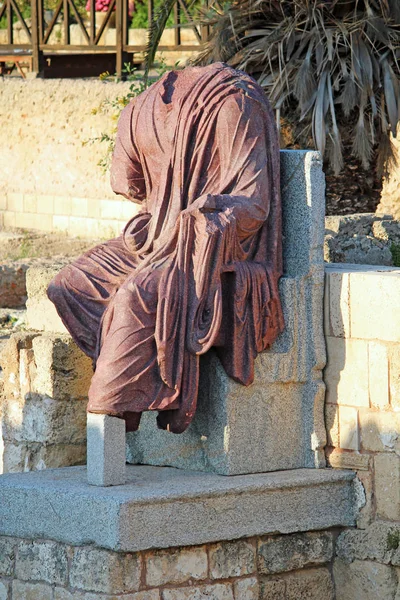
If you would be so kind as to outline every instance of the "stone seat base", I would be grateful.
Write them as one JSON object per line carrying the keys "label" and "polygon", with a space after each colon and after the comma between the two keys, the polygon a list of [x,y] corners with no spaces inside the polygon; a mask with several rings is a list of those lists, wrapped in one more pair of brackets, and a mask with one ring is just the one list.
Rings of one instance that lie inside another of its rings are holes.
{"label": "stone seat base", "polygon": [[354,481],[355,474],[351,471],[302,469],[290,471],[228,477],[198,472],[187,472],[168,467],[127,466],[127,484],[110,488],[99,488],[86,484],[86,467],[70,467],[37,472],[5,475],[0,478],[0,535],[31,539],[44,538],[74,545],[91,544],[117,551],[134,552],[151,548],[163,548],[203,544],[220,540],[230,540],[272,533],[287,533],[327,529],[333,527],[354,525],[357,511],[357,496]]}

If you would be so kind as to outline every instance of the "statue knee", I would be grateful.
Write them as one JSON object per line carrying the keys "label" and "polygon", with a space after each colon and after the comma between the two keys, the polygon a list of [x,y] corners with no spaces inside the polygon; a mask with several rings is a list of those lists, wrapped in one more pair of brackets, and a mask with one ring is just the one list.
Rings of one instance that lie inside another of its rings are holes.
{"label": "statue knee", "polygon": [[57,305],[58,301],[63,297],[64,293],[64,287],[62,283],[62,279],[59,272],[53,279],[50,283],[47,288],[47,296],[53,303]]}

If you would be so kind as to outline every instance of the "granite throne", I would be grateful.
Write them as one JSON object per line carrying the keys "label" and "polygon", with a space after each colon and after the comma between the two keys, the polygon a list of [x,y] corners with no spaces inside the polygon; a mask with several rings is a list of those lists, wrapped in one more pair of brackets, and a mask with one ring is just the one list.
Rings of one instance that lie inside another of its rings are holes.
{"label": "granite throne", "polygon": [[[321,374],[326,361],[323,331],[323,294],[324,274],[323,251],[325,187],[320,155],[313,151],[281,151],[281,182],[283,213],[284,273],[280,284],[286,327],[271,349],[257,356],[255,382],[246,388],[227,377],[216,355],[211,351],[202,358],[197,414],[185,434],[175,435],[157,429],[154,412],[143,415],[139,431],[126,435],[126,457],[128,463],[174,467],[226,475],[233,475],[325,466],[323,449],[326,442],[323,410],[325,389]],[[88,481],[96,485],[114,485],[124,482],[125,460],[125,434],[123,421],[102,415],[88,415]]]}

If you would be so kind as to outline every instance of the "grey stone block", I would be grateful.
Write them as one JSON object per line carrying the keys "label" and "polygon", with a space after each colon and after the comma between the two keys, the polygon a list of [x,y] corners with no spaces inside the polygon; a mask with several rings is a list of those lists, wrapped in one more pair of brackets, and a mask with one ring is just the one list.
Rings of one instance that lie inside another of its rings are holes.
{"label": "grey stone block", "polygon": [[140,556],[136,555],[118,553],[114,553],[101,549],[87,547],[74,549],[70,567],[69,580],[71,587],[87,591],[97,592],[101,592],[109,594],[117,594],[125,592],[134,592],[138,590],[140,585],[141,569],[141,561]]}
{"label": "grey stone block", "polygon": [[267,575],[296,570],[315,565],[328,563],[332,560],[333,554],[333,539],[330,533],[311,532],[290,536],[272,536],[260,541],[258,547],[258,570],[260,574],[267,574]]}
{"label": "grey stone block", "polygon": [[13,575],[15,559],[16,549],[18,541],[11,538],[4,538],[0,540],[0,575],[8,577]]}
{"label": "grey stone block", "polygon": [[228,579],[234,577],[240,577],[246,575],[250,575],[256,572],[256,551],[255,544],[245,540],[240,540],[231,542],[223,542],[210,547],[209,551],[210,575],[210,579]]}
{"label": "grey stone block", "polygon": [[284,252],[284,274],[280,286],[286,328],[270,350],[259,355],[255,364],[255,382],[247,388],[228,378],[213,350],[202,358],[197,412],[194,419],[187,431],[178,436],[157,429],[154,412],[144,414],[138,431],[127,435],[127,461],[134,464],[164,465],[232,475],[309,467],[325,466],[324,449],[326,436],[323,412],[325,389],[321,373],[327,359],[323,332],[323,297],[324,275],[323,252],[325,191],[321,160],[318,152],[300,151],[281,151]]}
{"label": "grey stone block", "polygon": [[325,181],[320,154],[315,151],[282,150],[281,155],[281,184],[283,227],[283,246],[284,272],[286,276],[299,277],[307,274],[314,270],[317,264],[323,271],[323,256],[321,252],[324,242],[325,220]]}
{"label": "grey stone block", "polygon": [[30,473],[7,474],[0,477],[0,535],[34,539],[38,538],[59,541],[74,545],[92,544],[117,551],[134,552],[150,548],[162,548],[197,545],[273,533],[290,533],[325,529],[338,526],[354,526],[357,515],[354,473],[349,471],[308,469],[230,477],[166,468],[130,465],[127,469],[127,482],[125,486],[107,488],[88,486],[86,468],[74,467]]}
{"label": "grey stone block", "polygon": [[68,561],[66,548],[61,545],[51,541],[32,541],[31,543],[26,541],[21,541],[18,548],[15,570],[15,575],[17,579],[28,581],[43,581],[52,584],[63,585],[67,584]]}
{"label": "grey stone block", "polygon": [[87,462],[88,484],[98,486],[110,486],[121,485],[125,483],[125,422],[121,419],[104,415],[88,413],[87,418]]}

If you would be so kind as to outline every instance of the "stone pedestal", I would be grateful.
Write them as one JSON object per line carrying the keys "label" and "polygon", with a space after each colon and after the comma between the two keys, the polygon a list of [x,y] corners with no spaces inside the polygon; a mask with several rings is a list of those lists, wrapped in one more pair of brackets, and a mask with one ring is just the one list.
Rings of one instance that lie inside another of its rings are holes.
{"label": "stone pedestal", "polygon": [[5,475],[0,478],[0,597],[10,600],[203,600],[243,600],[309,598],[313,600],[333,600],[334,585],[330,571],[334,554],[335,533],[338,527],[353,526],[357,515],[356,490],[351,472],[312,469],[225,478],[217,475],[183,471],[170,468],[128,466],[126,486],[100,488],[86,485],[86,468],[76,467],[31,473]]}

